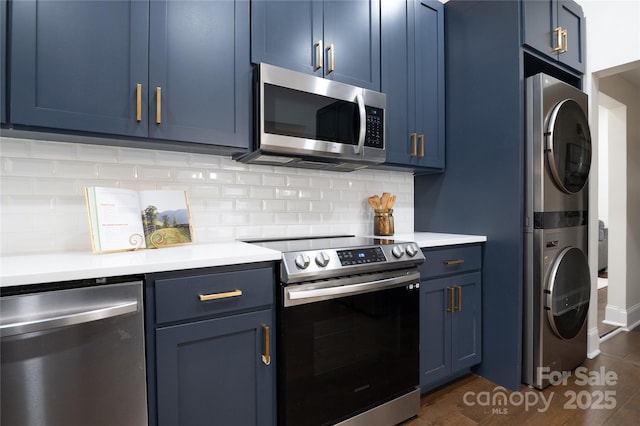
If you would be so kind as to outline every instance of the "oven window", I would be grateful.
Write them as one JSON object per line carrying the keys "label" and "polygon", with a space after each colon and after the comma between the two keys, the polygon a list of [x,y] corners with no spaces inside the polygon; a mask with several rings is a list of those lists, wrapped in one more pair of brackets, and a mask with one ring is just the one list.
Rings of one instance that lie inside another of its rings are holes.
{"label": "oven window", "polygon": [[358,145],[360,121],[357,103],[345,101],[274,85],[264,84],[264,132],[273,134],[352,145]]}
{"label": "oven window", "polygon": [[281,325],[283,347],[279,362],[281,367],[280,414],[288,425],[319,425],[337,422],[415,389],[419,382],[418,333],[418,321],[419,291],[412,287],[404,286],[393,289],[285,308],[282,312]]}

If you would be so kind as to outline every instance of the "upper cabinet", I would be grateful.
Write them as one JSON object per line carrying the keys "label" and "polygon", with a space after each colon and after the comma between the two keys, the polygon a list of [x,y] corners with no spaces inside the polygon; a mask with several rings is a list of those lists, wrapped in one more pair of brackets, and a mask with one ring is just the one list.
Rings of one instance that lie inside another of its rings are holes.
{"label": "upper cabinet", "polygon": [[11,3],[11,122],[15,124],[118,135],[144,137],[247,148],[250,132],[251,100],[251,70],[249,58],[249,5],[248,1],[185,2],[163,1],[125,1],[57,2],[28,0]]}
{"label": "upper cabinet", "polygon": [[585,30],[584,26],[585,18],[581,7],[572,0],[557,0],[529,1],[523,0],[523,20],[524,44],[555,60],[560,62],[584,74],[585,69]]}
{"label": "upper cabinet", "polygon": [[387,94],[387,112],[386,127],[387,149],[387,165],[412,167],[417,171],[439,171],[444,169],[445,159],[444,42],[444,10],[441,2],[433,0],[408,0],[404,2],[383,2],[382,25],[382,91]]}
{"label": "upper cabinet", "polygon": [[0,123],[6,123],[6,57],[7,19],[7,4],[6,0],[0,0],[0,74]]}
{"label": "upper cabinet", "polygon": [[380,0],[335,1],[331,0],[269,1],[253,0],[251,4],[252,9],[251,24],[251,59],[253,63],[268,63],[293,70],[374,90],[380,90]]}

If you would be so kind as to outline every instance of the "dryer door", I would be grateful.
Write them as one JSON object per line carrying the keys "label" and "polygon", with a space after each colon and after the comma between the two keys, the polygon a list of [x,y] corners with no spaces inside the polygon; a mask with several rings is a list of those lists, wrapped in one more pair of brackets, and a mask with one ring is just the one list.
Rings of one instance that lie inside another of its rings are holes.
{"label": "dryer door", "polygon": [[545,149],[548,165],[555,182],[562,191],[570,194],[579,192],[587,182],[591,163],[591,142],[590,131],[587,118],[583,110],[577,102],[571,99],[565,99],[557,104],[550,113],[547,123],[545,135]]}
{"label": "dryer door", "polygon": [[554,332],[560,337],[567,340],[574,338],[582,328],[587,317],[590,298],[590,272],[586,257],[583,251],[575,247],[567,247],[560,252],[551,267],[545,292],[546,298],[545,308],[550,325]]}

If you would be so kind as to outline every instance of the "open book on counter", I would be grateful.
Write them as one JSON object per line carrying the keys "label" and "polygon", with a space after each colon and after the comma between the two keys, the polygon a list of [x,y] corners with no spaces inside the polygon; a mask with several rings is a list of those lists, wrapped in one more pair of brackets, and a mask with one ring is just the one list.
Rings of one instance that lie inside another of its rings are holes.
{"label": "open book on counter", "polygon": [[85,192],[93,252],[98,253],[164,247],[191,243],[193,239],[189,202],[186,191],[174,190],[156,190],[138,191],[118,188],[96,187],[86,187]]}

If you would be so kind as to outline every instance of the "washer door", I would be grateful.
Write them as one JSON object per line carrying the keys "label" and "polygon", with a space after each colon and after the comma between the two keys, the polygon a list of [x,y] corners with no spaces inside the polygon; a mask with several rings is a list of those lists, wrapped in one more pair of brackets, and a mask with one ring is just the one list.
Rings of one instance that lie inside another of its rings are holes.
{"label": "washer door", "polygon": [[586,257],[582,250],[575,247],[567,247],[560,252],[551,267],[546,292],[546,299],[545,308],[550,326],[557,335],[563,339],[568,340],[574,338],[582,328],[587,317],[590,298],[590,273]]}
{"label": "washer door", "polygon": [[545,134],[545,149],[548,165],[554,180],[558,187],[563,191],[570,194],[578,192],[585,186],[589,174],[591,162],[591,139],[588,121],[584,112],[577,102],[571,99],[566,99],[557,104],[553,109],[549,117]]}

